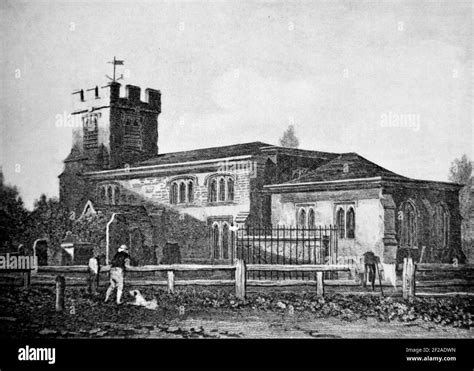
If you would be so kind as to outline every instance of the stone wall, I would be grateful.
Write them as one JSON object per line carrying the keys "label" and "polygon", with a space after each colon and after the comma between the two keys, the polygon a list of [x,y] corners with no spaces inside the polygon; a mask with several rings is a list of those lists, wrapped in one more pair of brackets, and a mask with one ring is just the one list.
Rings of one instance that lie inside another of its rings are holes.
{"label": "stone wall", "polygon": [[161,262],[163,255],[163,249],[167,242],[178,244],[181,257],[183,263],[192,262],[209,262],[210,258],[209,238],[208,231],[209,229],[207,223],[197,219],[189,215],[180,213],[175,210],[169,208],[165,208],[155,215],[155,221],[154,225],[155,229],[154,237],[156,249],[157,262]]}

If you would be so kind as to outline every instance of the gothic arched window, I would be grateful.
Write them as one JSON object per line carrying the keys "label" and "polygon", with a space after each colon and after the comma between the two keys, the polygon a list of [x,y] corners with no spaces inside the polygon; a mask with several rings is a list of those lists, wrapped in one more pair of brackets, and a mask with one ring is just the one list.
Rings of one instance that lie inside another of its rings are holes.
{"label": "gothic arched window", "polygon": [[308,227],[310,228],[314,228],[316,224],[315,221],[315,213],[313,208],[310,208],[308,212]]}
{"label": "gothic arched window", "polygon": [[448,210],[444,206],[440,204],[436,206],[435,213],[435,229],[434,233],[436,237],[436,243],[439,248],[447,248],[449,244],[449,224],[450,218]]}
{"label": "gothic arched window", "polygon": [[403,203],[399,212],[400,227],[399,231],[400,245],[403,247],[407,247],[412,248],[417,246],[417,212],[413,203],[409,201]]}
{"label": "gothic arched window", "polygon": [[113,188],[111,185],[107,187],[107,194],[106,199],[108,204],[112,204],[113,202]]}
{"label": "gothic arched window", "polygon": [[175,182],[171,184],[170,195],[170,203],[173,204],[177,204],[178,200],[178,186]]}
{"label": "gothic arched window", "polygon": [[213,249],[213,255],[214,259],[220,259],[220,255],[219,236],[219,226],[216,224],[215,224],[212,229],[212,233]]}
{"label": "gothic arched window", "polygon": [[306,225],[306,213],[305,209],[300,209],[298,216],[298,226],[305,227]]}
{"label": "gothic arched window", "polygon": [[235,195],[235,182],[232,176],[228,175],[222,175],[216,174],[211,176],[208,181],[208,202],[233,202]]}
{"label": "gothic arched window", "polygon": [[209,202],[216,202],[217,200],[217,181],[216,179],[212,179],[210,183],[209,190]]}
{"label": "gothic arched window", "polygon": [[118,205],[120,200],[120,189],[117,185],[114,190],[115,190],[114,195],[114,204]]}
{"label": "gothic arched window", "polygon": [[187,198],[189,203],[192,203],[194,200],[194,196],[193,181],[189,181],[187,187]]}
{"label": "gothic arched window", "polygon": [[337,210],[336,219],[336,224],[339,229],[339,237],[341,238],[345,238],[345,211],[342,207]]}
{"label": "gothic arched window", "polygon": [[229,201],[233,201],[234,199],[234,182],[232,178],[229,178],[227,182],[227,200]]}
{"label": "gothic arched window", "polygon": [[179,203],[185,203],[186,201],[186,184],[183,182],[181,182],[179,186]]}
{"label": "gothic arched window", "polygon": [[218,192],[219,196],[218,200],[220,201],[224,201],[225,199],[225,179],[223,178],[222,177],[219,181],[219,187]]}
{"label": "gothic arched window", "polygon": [[99,189],[99,202],[104,203],[105,203],[106,199],[106,188],[103,186],[102,185]]}
{"label": "gothic arched window", "polygon": [[346,217],[346,230],[347,238],[351,239],[355,237],[355,214],[354,209],[353,207],[349,207]]}
{"label": "gothic arched window", "polygon": [[222,229],[222,251],[223,255],[222,258],[224,259],[228,259],[229,257],[229,239],[230,235],[229,231],[229,225],[226,223],[224,223]]}

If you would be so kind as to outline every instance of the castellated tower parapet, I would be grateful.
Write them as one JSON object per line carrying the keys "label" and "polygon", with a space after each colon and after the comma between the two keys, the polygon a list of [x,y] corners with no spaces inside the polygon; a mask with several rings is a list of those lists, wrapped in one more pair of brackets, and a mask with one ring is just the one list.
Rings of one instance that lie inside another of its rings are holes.
{"label": "castellated tower parapet", "polygon": [[113,82],[103,87],[96,86],[91,88],[77,90],[73,94],[73,114],[79,114],[88,111],[98,110],[114,104],[129,106],[131,105],[161,113],[161,91],[149,88],[145,89],[144,100],[141,100],[142,91],[140,87],[133,85],[126,85],[124,97],[120,95],[121,84],[117,82]]}
{"label": "castellated tower parapet", "polygon": [[82,89],[73,92],[73,114],[81,118],[75,121],[79,123],[73,130],[73,138],[72,151],[64,163],[80,161],[84,169],[88,171],[118,168],[151,158],[158,154],[158,116],[161,112],[161,91],[149,88],[145,89],[143,99],[141,88],[133,85],[125,85],[124,94],[121,94],[121,84],[115,81],[105,86]]}

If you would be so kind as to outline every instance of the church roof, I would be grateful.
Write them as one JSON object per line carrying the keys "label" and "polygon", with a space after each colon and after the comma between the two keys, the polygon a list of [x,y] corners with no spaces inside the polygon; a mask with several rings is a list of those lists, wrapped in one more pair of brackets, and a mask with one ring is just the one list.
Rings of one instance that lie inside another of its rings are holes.
{"label": "church roof", "polygon": [[268,147],[272,145],[257,141],[255,142],[207,148],[160,154],[153,158],[133,164],[135,166],[159,165],[164,164],[169,164],[193,161],[212,160],[212,159],[250,155],[259,154],[262,147]]}
{"label": "church roof", "polygon": [[351,152],[352,153],[343,153],[314,170],[304,174],[297,178],[290,181],[289,183],[302,183],[324,181],[332,181],[350,179],[360,179],[378,177],[383,177],[393,179],[407,180],[408,178],[395,173],[384,168],[374,163],[355,153]]}

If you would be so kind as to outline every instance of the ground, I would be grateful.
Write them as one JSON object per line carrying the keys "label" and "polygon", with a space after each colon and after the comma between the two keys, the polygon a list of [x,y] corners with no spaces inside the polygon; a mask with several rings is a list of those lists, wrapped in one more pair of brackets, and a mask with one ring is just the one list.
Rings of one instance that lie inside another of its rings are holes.
{"label": "ground", "polygon": [[126,293],[125,304],[103,303],[104,289],[95,297],[88,296],[84,288],[67,288],[66,310],[62,313],[55,313],[55,293],[53,287],[34,287],[29,289],[15,288],[3,288],[0,294],[0,338],[39,338],[44,337],[65,338],[275,338],[473,338],[472,321],[474,298],[418,298],[408,301],[394,297],[364,296],[331,294],[319,299],[314,293],[257,292],[249,294],[245,301],[236,299],[231,290],[217,289],[183,289],[169,295],[164,289],[152,288],[141,288],[142,293],[149,299],[156,297],[159,305],[157,311],[131,305],[132,297]]}

